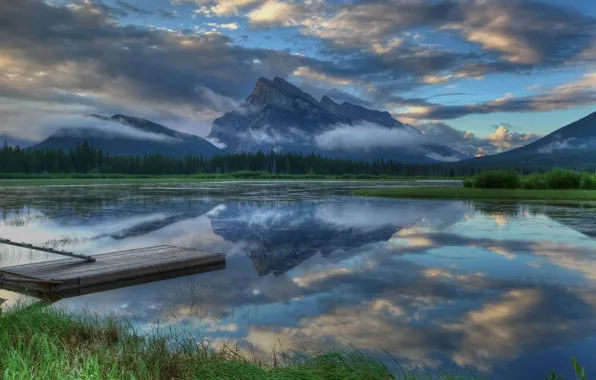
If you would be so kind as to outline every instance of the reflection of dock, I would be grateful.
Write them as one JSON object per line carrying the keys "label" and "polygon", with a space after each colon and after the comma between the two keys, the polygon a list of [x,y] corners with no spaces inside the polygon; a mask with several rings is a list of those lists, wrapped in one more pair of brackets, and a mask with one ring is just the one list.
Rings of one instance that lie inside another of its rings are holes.
{"label": "reflection of dock", "polygon": [[56,299],[91,293],[204,272],[225,268],[225,255],[193,249],[163,245],[159,246],[99,254],[93,257],[95,261],[83,261],[79,259],[70,259],[57,260],[0,268],[0,288],[50,299]]}

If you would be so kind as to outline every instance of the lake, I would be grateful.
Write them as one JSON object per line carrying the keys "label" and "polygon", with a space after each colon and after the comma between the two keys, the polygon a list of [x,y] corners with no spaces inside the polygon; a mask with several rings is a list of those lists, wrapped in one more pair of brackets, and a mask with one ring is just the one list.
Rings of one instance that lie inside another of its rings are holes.
{"label": "lake", "polygon": [[[426,200],[373,199],[349,196],[352,189],[361,187],[429,185],[430,183],[246,182],[148,185],[0,188],[0,237],[88,254],[164,244],[206,249],[226,253],[226,269],[61,300],[56,305],[130,317],[137,328],[184,331],[215,346],[233,342],[266,358],[273,348],[284,350],[353,347],[372,353],[393,367],[394,356],[404,367],[465,368],[498,379],[542,379],[551,369],[572,379],[570,360],[574,355],[589,373],[596,373],[596,363],[591,359],[596,347],[596,214],[590,206]],[[51,255],[5,246],[0,248],[0,266],[59,258]],[[4,308],[28,297],[0,290],[0,298],[8,299]],[[431,182],[438,187],[447,183]]]}

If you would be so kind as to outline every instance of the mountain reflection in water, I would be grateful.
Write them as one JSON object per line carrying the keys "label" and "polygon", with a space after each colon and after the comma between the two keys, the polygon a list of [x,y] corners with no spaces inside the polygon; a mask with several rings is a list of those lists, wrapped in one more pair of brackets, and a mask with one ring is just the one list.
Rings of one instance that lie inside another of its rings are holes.
{"label": "mountain reflection in water", "polygon": [[[139,328],[183,329],[215,345],[230,341],[246,340],[265,356],[277,345],[289,349],[337,347],[348,344],[372,353],[392,364],[385,350],[405,365],[438,367],[465,366],[500,379],[540,378],[552,369],[569,377],[569,358],[576,356],[592,373],[596,368],[589,358],[595,347],[592,337],[596,334],[596,242],[585,233],[595,224],[592,209],[581,207],[447,201],[392,200],[349,197],[331,186],[301,191],[286,183],[295,201],[289,200],[279,188],[272,192],[246,185],[243,190],[226,189],[220,194],[171,189],[126,191],[107,196],[97,188],[89,190],[103,197],[101,202],[85,203],[83,209],[67,199],[51,202],[52,191],[47,190],[42,198],[33,191],[20,199],[18,207],[2,206],[1,237],[35,243],[53,243],[79,253],[93,253],[160,244],[169,244],[208,249],[228,254],[225,270],[130,287],[59,301],[59,305],[130,316]],[[51,257],[3,247],[0,256],[0,266],[46,259]],[[10,306],[23,296],[0,290],[0,295]]]}

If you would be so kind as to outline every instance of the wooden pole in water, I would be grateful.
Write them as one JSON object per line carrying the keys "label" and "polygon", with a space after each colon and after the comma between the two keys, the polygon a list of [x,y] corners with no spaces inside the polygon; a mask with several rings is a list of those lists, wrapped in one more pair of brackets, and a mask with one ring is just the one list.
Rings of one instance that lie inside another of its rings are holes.
{"label": "wooden pole in water", "polygon": [[52,253],[85,260],[89,262],[94,262],[97,260],[90,256],[63,251],[55,250],[51,248],[40,247],[29,244],[24,243],[14,242],[10,240],[0,238],[0,244],[4,244],[9,245],[41,251]]}

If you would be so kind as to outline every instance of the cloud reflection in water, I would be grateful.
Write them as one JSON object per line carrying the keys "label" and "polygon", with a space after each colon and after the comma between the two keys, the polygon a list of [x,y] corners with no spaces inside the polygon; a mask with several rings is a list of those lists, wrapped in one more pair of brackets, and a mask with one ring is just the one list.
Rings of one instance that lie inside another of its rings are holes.
{"label": "cloud reflection in water", "polygon": [[[229,340],[246,339],[265,355],[279,342],[287,349],[314,348],[350,344],[383,356],[383,348],[406,364],[440,366],[456,364],[494,372],[496,377],[515,378],[503,365],[563,346],[571,347],[596,333],[596,299],[594,295],[596,275],[596,241],[556,220],[556,215],[575,211],[563,207],[474,204],[454,201],[378,200],[355,198],[329,197],[319,201],[275,202],[245,202],[205,199],[189,204],[172,202],[138,209],[134,219],[123,219],[128,207],[126,199],[117,203],[103,217],[101,211],[81,225],[55,215],[14,226],[6,222],[1,226],[15,241],[30,236],[43,236],[44,240],[64,234],[95,236],[91,231],[107,231],[116,226],[115,221],[126,222],[117,238],[106,236],[82,242],[76,249],[82,252],[100,249],[104,251],[156,244],[172,244],[227,252],[226,270],[110,291],[61,301],[66,306],[134,316],[135,323],[142,328],[183,328],[215,344]],[[540,375],[551,369],[535,360],[528,362]],[[0,298],[17,299],[14,294],[0,290]],[[156,211],[167,223],[153,224]],[[568,356],[584,354],[570,351]]]}

